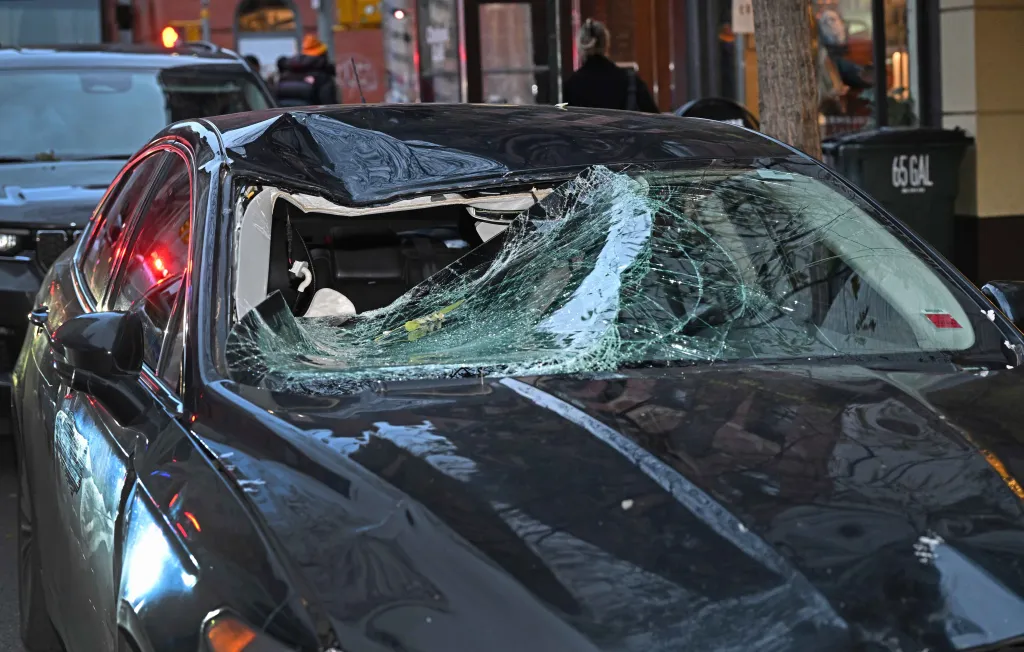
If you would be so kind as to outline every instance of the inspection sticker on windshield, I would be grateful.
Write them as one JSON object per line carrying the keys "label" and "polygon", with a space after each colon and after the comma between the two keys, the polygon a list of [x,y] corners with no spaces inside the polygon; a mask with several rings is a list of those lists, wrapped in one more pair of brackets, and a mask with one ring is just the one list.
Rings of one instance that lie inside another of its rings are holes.
{"label": "inspection sticker on windshield", "polygon": [[934,310],[923,311],[924,316],[938,329],[959,329],[963,327],[956,321],[954,317],[947,312]]}

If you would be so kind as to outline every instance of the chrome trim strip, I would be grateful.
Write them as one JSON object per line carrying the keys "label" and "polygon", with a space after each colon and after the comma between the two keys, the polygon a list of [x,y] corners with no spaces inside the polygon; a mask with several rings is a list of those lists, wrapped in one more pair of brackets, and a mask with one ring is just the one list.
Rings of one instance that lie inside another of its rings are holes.
{"label": "chrome trim strip", "polygon": [[170,404],[175,413],[175,417],[184,415],[184,407],[183,403],[146,363],[143,363],[142,372],[139,377],[143,384],[160,399]]}
{"label": "chrome trim strip", "polygon": [[86,312],[96,312],[96,306],[90,294],[84,291],[84,287],[85,281],[81,274],[80,267],[77,260],[72,259],[71,284],[75,292],[76,297],[80,304],[84,307]]}

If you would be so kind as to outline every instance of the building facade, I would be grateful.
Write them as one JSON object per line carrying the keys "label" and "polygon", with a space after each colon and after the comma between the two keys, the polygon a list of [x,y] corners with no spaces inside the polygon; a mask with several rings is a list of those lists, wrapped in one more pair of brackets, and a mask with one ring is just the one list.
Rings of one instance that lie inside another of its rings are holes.
{"label": "building facade", "polygon": [[[207,0],[210,39],[214,44],[259,58],[263,74],[270,75],[276,70],[278,58],[298,53],[303,37],[308,34],[323,36],[323,30],[318,21],[320,6],[316,0]],[[388,81],[384,52],[384,41],[378,3],[361,0],[319,0],[323,2],[335,2],[329,40],[336,69],[341,102],[356,103],[361,101],[360,89],[367,102],[384,102]],[[160,43],[163,30],[171,26],[186,40],[197,40],[201,31],[202,0],[134,0],[135,22],[133,41]]]}
{"label": "building facade", "polygon": [[[478,102],[548,105],[561,101],[562,82],[580,64],[574,38],[582,21],[590,16],[606,23],[612,32],[611,58],[621,65],[634,67],[650,87],[662,111],[672,111],[697,98],[725,97],[744,105],[756,116],[758,112],[756,40],[740,0],[3,0],[0,4],[0,44],[29,45],[62,42],[128,41],[161,43],[161,33],[171,25],[187,40],[198,39],[205,3],[211,41],[259,58],[266,74],[274,71],[278,57],[296,53],[305,34],[328,35],[343,102]],[[822,136],[880,126],[960,127],[975,140],[963,164],[952,259],[974,281],[1024,277],[1024,262],[1014,255],[1015,244],[1024,233],[1024,185],[1017,181],[1024,171],[1024,88],[1012,81],[1024,55],[1019,35],[1024,32],[1024,0],[812,0],[809,18],[819,62]],[[321,3],[330,3],[332,20],[324,22]]]}
{"label": "building facade", "polygon": [[[809,20],[819,65],[822,137],[881,126],[961,127],[974,141],[962,166],[953,248],[946,255],[976,283],[998,278],[1024,278],[1024,264],[1012,250],[1024,232],[1024,185],[1016,181],[1024,170],[1024,89],[1010,81],[1024,54],[1019,35],[1024,32],[1024,0],[812,0]],[[578,26],[589,16],[607,23],[612,33],[611,58],[621,65],[635,67],[652,90],[661,110],[668,113],[697,98],[725,97],[744,105],[757,117],[758,102],[756,41],[747,24],[734,25],[734,17],[744,4],[739,0],[388,0],[400,4],[405,19],[394,39],[405,48],[403,73],[391,77],[397,96],[412,101],[547,103],[559,102],[561,82],[579,63],[574,43]]]}
{"label": "building facade", "polygon": [[957,265],[977,282],[996,279],[1024,279],[1024,260],[1019,254],[1018,243],[1024,241],[1024,130],[1024,87],[1015,81],[1024,62],[1024,0],[940,0],[937,12],[941,35],[941,120],[944,127],[961,127],[975,139],[975,147],[970,150],[963,166],[958,208]]}

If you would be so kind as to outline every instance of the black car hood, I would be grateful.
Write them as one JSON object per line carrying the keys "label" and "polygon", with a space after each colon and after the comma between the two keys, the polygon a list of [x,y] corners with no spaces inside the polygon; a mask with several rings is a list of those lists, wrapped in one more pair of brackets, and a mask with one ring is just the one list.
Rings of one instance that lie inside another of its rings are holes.
{"label": "black car hood", "polygon": [[12,163],[0,163],[0,224],[37,227],[80,227],[86,222],[112,180],[126,163],[122,160],[104,160],[100,161],[79,161]]}
{"label": "black car hood", "polygon": [[202,416],[201,436],[234,476],[334,623],[342,649],[447,652],[458,649],[517,650],[934,650],[971,648],[1024,634],[1024,492],[1014,478],[1024,460],[1019,397],[1024,387],[1017,372],[880,373],[857,367],[755,368],[726,365],[704,370],[670,370],[594,379],[554,377],[415,384],[339,398],[313,398],[225,384],[234,402],[243,399],[267,411],[275,437],[217,422],[214,409]]}

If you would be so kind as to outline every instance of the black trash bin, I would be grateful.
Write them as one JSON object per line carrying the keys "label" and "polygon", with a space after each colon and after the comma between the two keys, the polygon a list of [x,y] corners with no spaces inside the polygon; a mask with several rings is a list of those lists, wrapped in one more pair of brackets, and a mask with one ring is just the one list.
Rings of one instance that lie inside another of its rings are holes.
{"label": "black trash bin", "polygon": [[953,255],[955,202],[959,191],[959,171],[966,149],[973,141],[962,129],[949,130],[934,128],[884,128],[875,130],[846,134],[826,140],[823,144],[825,162],[850,181],[864,190],[889,211],[915,231],[948,260]]}

